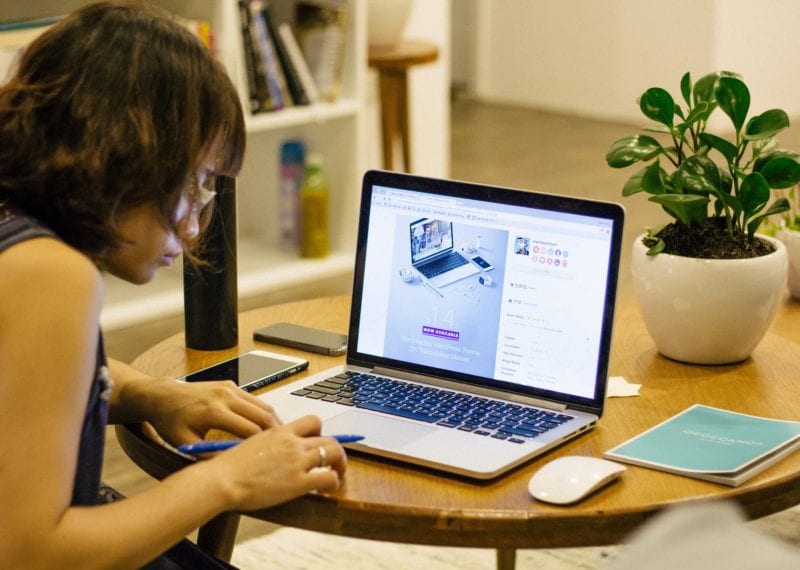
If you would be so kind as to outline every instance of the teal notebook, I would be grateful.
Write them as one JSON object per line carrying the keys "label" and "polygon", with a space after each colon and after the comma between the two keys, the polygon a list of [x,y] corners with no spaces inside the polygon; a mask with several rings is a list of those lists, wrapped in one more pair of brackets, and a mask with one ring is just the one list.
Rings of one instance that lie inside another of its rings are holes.
{"label": "teal notebook", "polygon": [[778,420],[753,416],[701,405],[695,405],[605,453],[605,458],[733,486],[737,486],[800,447],[800,422]]}

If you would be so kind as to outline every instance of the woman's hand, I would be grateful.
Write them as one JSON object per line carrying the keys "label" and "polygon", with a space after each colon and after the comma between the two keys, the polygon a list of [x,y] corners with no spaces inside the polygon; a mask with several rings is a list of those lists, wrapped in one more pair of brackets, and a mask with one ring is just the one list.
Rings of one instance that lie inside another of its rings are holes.
{"label": "woman's hand", "polygon": [[196,442],[205,438],[206,433],[212,429],[223,430],[243,439],[281,423],[273,408],[255,396],[242,390],[231,381],[185,383],[166,377],[158,378],[147,375],[121,362],[109,358],[109,365],[114,384],[109,403],[109,422],[114,423],[135,423],[148,422],[154,426],[162,437],[173,445]]}
{"label": "woman's hand", "polygon": [[285,502],[312,491],[331,491],[337,489],[346,469],[346,454],[341,445],[333,438],[320,436],[321,422],[317,416],[306,416],[289,423],[273,428],[249,438],[229,450],[218,453],[209,460],[201,463],[198,467],[212,470],[213,476],[220,477],[228,483],[233,510],[252,510],[265,508]]}
{"label": "woman's hand", "polygon": [[212,429],[222,430],[241,438],[246,438],[267,429],[282,424],[273,408],[255,396],[239,388],[231,381],[186,383],[173,381],[161,381],[150,385],[154,392],[148,396],[149,405],[145,412],[146,418],[164,439],[175,446],[184,443],[192,443],[204,439],[207,432]]}

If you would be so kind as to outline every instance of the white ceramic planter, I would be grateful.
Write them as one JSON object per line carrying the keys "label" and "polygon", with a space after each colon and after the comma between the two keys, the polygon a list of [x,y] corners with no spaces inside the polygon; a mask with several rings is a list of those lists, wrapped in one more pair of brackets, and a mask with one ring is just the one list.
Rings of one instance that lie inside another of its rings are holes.
{"label": "white ceramic planter", "polygon": [[791,296],[796,299],[800,299],[800,232],[787,229],[782,229],[777,232],[777,237],[786,247],[789,261],[788,280],[788,286]]}
{"label": "white ceramic planter", "polygon": [[786,248],[779,240],[768,238],[777,248],[771,255],[743,260],[713,260],[690,258],[666,254],[647,256],[639,235],[634,242],[632,260],[633,288],[646,327],[660,353],[672,359],[693,364],[731,364],[748,358],[769,328],[782,297],[788,270],[788,258]]}

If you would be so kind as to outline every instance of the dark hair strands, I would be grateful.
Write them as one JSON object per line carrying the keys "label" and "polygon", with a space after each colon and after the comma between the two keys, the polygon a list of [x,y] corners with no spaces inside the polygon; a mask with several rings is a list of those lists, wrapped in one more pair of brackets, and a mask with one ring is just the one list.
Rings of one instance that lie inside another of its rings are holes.
{"label": "dark hair strands", "polygon": [[156,8],[141,2],[105,2],[88,6],[59,22],[32,43],[23,55],[17,73],[0,90],[0,201],[6,201],[49,224],[65,241],[94,257],[121,245],[114,222],[128,210],[146,204],[155,205],[165,226],[175,229],[174,213],[189,178],[193,177],[215,142],[221,143],[215,171],[234,177],[240,168],[245,148],[244,120],[237,92],[222,67],[195,37]]}

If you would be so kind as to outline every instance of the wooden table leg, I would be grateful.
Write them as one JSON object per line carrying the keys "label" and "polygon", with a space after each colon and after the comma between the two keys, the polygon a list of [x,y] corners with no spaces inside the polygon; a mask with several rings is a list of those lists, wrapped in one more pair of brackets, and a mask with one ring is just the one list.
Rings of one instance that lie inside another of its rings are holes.
{"label": "wooden table leg", "polygon": [[230,562],[234,546],[240,518],[240,515],[236,513],[223,513],[210,521],[199,529],[197,541],[198,546],[208,553],[226,562]]}
{"label": "wooden table leg", "polygon": [[379,87],[381,103],[383,162],[384,169],[393,171],[394,157],[394,143],[397,136],[402,138],[403,128],[402,122],[403,118],[401,109],[402,101],[402,89],[406,86],[402,81],[405,72],[398,73],[391,70],[381,70],[379,74]]}
{"label": "wooden table leg", "polygon": [[412,166],[410,136],[410,120],[408,106],[408,73],[404,71],[402,72],[396,72],[394,78],[397,102],[397,111],[403,162],[403,170],[406,172],[412,172]]}
{"label": "wooden table leg", "polygon": [[498,548],[496,552],[497,570],[514,570],[516,562],[516,549],[502,548]]}

